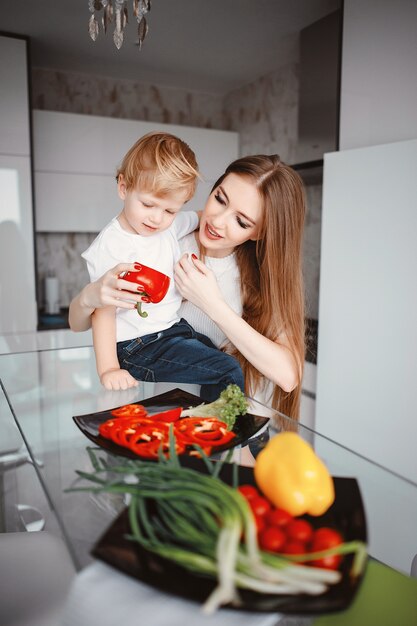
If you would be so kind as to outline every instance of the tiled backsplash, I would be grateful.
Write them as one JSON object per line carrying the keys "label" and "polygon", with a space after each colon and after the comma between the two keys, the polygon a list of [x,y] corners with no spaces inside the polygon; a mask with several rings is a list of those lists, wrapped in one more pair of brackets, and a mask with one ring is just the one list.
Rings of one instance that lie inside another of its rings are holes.
{"label": "tiled backsplash", "polygon": [[255,154],[277,154],[287,163],[292,165],[295,161],[296,147],[298,132],[298,66],[293,63],[282,67],[272,73],[262,77],[256,81],[230,93],[226,96],[224,101],[227,129],[239,132],[240,136],[240,151],[242,155]]}
{"label": "tiled backsplash", "polygon": [[38,273],[39,304],[42,309],[45,303],[44,296],[44,278],[49,275],[54,275],[58,277],[60,288],[60,307],[68,307],[71,300],[89,280],[85,261],[81,257],[81,253],[86,250],[98,233],[38,233],[36,237]]}

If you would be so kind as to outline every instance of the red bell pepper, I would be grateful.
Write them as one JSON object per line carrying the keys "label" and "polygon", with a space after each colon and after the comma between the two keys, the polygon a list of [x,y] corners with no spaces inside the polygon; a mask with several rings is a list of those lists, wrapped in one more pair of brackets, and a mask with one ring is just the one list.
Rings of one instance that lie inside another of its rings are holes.
{"label": "red bell pepper", "polygon": [[[140,263],[136,263],[134,267],[138,268],[134,271],[123,272],[118,276],[133,283],[137,283],[140,295],[148,298],[151,303],[159,303],[165,296],[168,290],[170,283],[170,277],[152,268],[146,266]],[[148,312],[143,312],[141,308],[142,303],[138,302],[136,307],[139,315],[144,318],[148,316]]]}

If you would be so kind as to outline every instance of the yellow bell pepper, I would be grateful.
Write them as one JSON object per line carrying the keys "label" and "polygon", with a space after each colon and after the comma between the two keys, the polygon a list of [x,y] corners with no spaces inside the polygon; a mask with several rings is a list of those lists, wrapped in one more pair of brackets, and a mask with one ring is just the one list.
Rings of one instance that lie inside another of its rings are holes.
{"label": "yellow bell pepper", "polygon": [[335,500],[333,480],[324,464],[315,453],[312,447],[297,434],[293,432],[284,432],[274,436],[257,456],[254,471],[256,483],[263,493],[276,507],[284,509],[295,517],[307,513],[314,516],[323,515]]}

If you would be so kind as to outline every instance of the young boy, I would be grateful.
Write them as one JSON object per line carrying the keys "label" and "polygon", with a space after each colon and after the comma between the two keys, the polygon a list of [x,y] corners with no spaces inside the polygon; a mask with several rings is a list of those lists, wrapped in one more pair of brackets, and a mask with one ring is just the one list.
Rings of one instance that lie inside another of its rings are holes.
{"label": "young boy", "polygon": [[122,211],[101,232],[82,256],[86,259],[91,281],[95,280],[119,262],[138,262],[169,276],[171,280],[167,294],[159,304],[145,305],[148,317],[141,317],[135,309],[104,307],[95,311],[92,318],[93,338],[98,373],[104,388],[118,390],[136,386],[138,381],[193,383],[202,385],[201,396],[208,401],[217,398],[223,388],[232,382],[244,390],[243,374],[236,359],[218,350],[207,337],[196,332],[178,313],[182,298],[175,288],[173,277],[174,266],[180,255],[178,239],[198,228],[199,215],[191,211],[180,212],[182,206],[194,195],[198,174],[198,168],[195,155],[188,145],[175,136],[161,132],[154,132],[144,136],[133,145],[124,158],[117,174],[118,193],[124,204]]}

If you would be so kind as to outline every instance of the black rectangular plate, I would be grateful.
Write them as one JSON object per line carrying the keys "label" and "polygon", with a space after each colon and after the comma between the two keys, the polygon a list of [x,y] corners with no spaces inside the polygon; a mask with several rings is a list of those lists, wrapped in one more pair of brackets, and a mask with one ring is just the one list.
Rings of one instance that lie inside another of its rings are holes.
{"label": "black rectangular plate", "polygon": [[[99,425],[112,417],[111,412],[114,409],[72,417],[85,436],[98,446],[114,454],[133,459],[141,458],[129,449],[118,445],[112,441],[100,435],[98,429]],[[136,404],[144,405],[150,414],[159,412],[177,407],[187,408],[201,404],[203,401],[200,397],[179,389],[175,389],[165,393],[142,400]],[[268,422],[269,418],[248,414],[237,416],[233,431],[237,435],[229,443],[215,448],[215,454],[232,448],[238,445],[245,445],[249,439],[262,429]]]}
{"label": "black rectangular plate", "polygon": [[[215,586],[213,579],[191,573],[186,569],[148,551],[126,537],[131,533],[126,509],[125,509],[103,535],[93,549],[92,555],[123,572],[165,592],[203,604]],[[326,592],[318,596],[300,594],[295,596],[262,594],[246,590],[238,591],[243,603],[237,610],[275,612],[304,615],[327,613],[346,609],[353,599],[364,576],[351,580],[349,573],[353,558],[349,555],[344,557],[341,568],[343,578],[338,584],[330,586]],[[335,477],[334,481],[336,497],[334,503],[324,515],[319,517],[303,516],[316,527],[331,526],[340,531],[346,541],[360,540],[366,543],[367,537],[365,514],[361,496],[356,479]],[[255,484],[252,468],[240,466],[238,470],[238,484]],[[181,464],[206,473],[205,464],[199,459],[188,457],[182,457]],[[220,476],[227,484],[232,484],[233,465],[224,464]]]}

